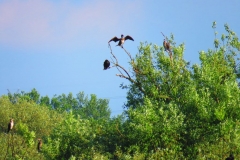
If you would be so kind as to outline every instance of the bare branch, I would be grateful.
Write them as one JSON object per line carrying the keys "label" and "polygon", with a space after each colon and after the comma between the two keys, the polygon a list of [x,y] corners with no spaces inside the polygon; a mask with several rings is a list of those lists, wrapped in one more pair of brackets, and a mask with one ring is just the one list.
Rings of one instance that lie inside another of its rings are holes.
{"label": "bare branch", "polygon": [[112,61],[110,62],[116,66],[116,64],[113,59],[114,58],[110,57]]}
{"label": "bare branch", "polygon": [[163,36],[166,40],[169,44],[168,38],[169,37],[167,37],[161,32]]}
{"label": "bare branch", "polygon": [[122,47],[126,53],[127,53],[131,60],[132,62],[133,60],[129,52],[128,53],[124,47]]}
{"label": "bare branch", "polygon": [[112,53],[112,49],[110,43],[107,43],[110,45],[108,45],[110,49],[110,52],[115,59],[116,60],[116,64],[118,64],[118,61],[114,54]]}
{"label": "bare branch", "polygon": [[124,69],[126,68],[124,68],[118,64],[117,65],[116,63],[117,67],[121,68],[128,76],[130,80],[131,78],[131,77],[127,71]]}
{"label": "bare branch", "polygon": [[166,36],[161,32],[164,38],[166,38]]}
{"label": "bare branch", "polygon": [[[128,76],[130,80],[131,78],[129,74],[126,70],[126,69],[119,65],[118,62],[118,61],[115,55],[113,54],[112,49],[110,44],[109,43],[110,52],[115,59],[116,61],[115,65],[121,74],[123,75],[123,73],[119,70],[120,67]],[[129,53],[130,59],[131,57]],[[125,49],[124,48],[124,50],[125,50]],[[127,53],[128,53],[128,52],[127,51]],[[119,68],[118,68],[118,67],[119,67]]]}
{"label": "bare branch", "polygon": [[112,57],[110,57],[112,61],[109,61],[114,65],[108,68],[117,67],[117,64],[116,66],[117,63],[115,63]]}
{"label": "bare branch", "polygon": [[124,75],[118,67],[116,67],[121,74]]}
{"label": "bare branch", "polygon": [[[113,60],[113,63],[121,74],[123,75],[123,74],[119,68],[117,67],[119,67],[117,58],[116,57],[113,53],[112,50],[110,43],[109,44],[110,52],[116,61],[116,64]],[[111,57],[111,59],[112,59],[112,58]],[[121,66],[120,67],[121,69]]]}
{"label": "bare branch", "polygon": [[120,76],[119,77],[127,79],[132,82],[134,83],[136,82],[132,79],[124,75],[120,74],[116,74],[116,76]]}
{"label": "bare branch", "polygon": [[172,62],[172,51],[170,50],[168,51],[169,55],[169,56]]}
{"label": "bare branch", "polygon": [[[116,60],[116,64],[112,58],[112,60],[114,65],[118,70],[120,73],[121,74],[116,74],[116,76],[118,76],[122,78],[124,78],[137,85],[139,89],[143,94],[145,93],[143,89],[142,88],[141,83],[137,82],[138,81],[133,80],[125,68],[118,64],[118,61],[115,55],[113,54],[112,49],[110,44],[109,43],[110,52],[115,60]],[[128,55],[131,60],[131,62],[134,62],[129,52],[127,52],[125,48],[122,47],[124,50]],[[122,69],[127,75],[127,76],[123,74],[121,70],[119,69]]]}

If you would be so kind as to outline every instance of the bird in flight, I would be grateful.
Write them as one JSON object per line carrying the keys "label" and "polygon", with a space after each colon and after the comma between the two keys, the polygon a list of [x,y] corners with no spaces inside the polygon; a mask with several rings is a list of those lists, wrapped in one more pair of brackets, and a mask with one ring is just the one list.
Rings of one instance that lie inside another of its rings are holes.
{"label": "bird in flight", "polygon": [[9,133],[11,129],[12,131],[14,124],[14,123],[13,119],[10,119],[10,121],[8,125],[8,133]]}
{"label": "bird in flight", "polygon": [[123,45],[125,41],[126,40],[130,40],[134,41],[134,39],[130,36],[128,35],[124,37],[124,35],[121,35],[121,38],[117,38],[116,36],[111,39],[108,43],[110,43],[112,41],[116,42],[119,41],[119,42],[117,46],[121,46],[123,49]]}
{"label": "bird in flight", "polygon": [[104,65],[104,70],[107,70],[110,66],[110,62],[106,59],[104,62],[103,67]]}

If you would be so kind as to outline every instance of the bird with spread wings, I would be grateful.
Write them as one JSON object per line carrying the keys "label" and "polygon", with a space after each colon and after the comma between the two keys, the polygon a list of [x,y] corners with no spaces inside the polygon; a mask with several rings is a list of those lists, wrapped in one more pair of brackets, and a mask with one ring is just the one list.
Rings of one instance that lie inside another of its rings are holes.
{"label": "bird with spread wings", "polygon": [[118,42],[118,45],[116,46],[121,46],[123,49],[123,45],[126,40],[130,40],[134,41],[134,39],[130,36],[128,35],[124,37],[124,35],[121,35],[121,38],[117,38],[116,36],[111,39],[108,43],[112,42],[110,41]]}

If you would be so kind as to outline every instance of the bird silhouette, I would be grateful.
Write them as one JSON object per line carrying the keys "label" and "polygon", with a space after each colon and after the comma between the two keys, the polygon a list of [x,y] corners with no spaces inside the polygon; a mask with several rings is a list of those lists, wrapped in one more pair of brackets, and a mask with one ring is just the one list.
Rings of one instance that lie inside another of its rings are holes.
{"label": "bird silhouette", "polygon": [[41,150],[42,144],[42,140],[40,139],[38,139],[38,142],[37,147],[39,153]]}
{"label": "bird silhouette", "polygon": [[231,155],[224,160],[234,160],[234,158],[233,154],[229,154]]}
{"label": "bird silhouette", "polygon": [[10,119],[10,121],[8,125],[8,131],[7,132],[9,133],[11,129],[12,131],[14,124],[14,123],[13,119]]}
{"label": "bird silhouette", "polygon": [[117,38],[116,36],[111,39],[108,43],[110,43],[112,41],[116,42],[119,41],[118,45],[116,46],[120,46],[123,47],[123,45],[125,41],[126,40],[130,40],[134,41],[134,39],[130,36],[128,35],[124,37],[124,35],[121,35],[121,38]]}
{"label": "bird silhouette", "polygon": [[104,70],[107,70],[110,66],[110,62],[106,59],[103,64],[104,68]]}

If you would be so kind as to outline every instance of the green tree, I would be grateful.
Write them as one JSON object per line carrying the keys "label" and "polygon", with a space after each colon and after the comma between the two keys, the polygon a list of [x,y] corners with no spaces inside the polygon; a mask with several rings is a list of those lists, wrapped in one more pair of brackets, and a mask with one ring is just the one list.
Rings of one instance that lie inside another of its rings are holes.
{"label": "green tree", "polygon": [[109,106],[108,107],[109,101],[106,99],[98,99],[96,95],[95,94],[91,94],[89,99],[88,96],[84,96],[84,92],[81,92],[77,94],[77,96],[78,104],[80,109],[76,110],[75,108],[74,112],[77,114],[80,114],[82,118],[87,119],[91,119],[91,118],[95,120],[105,119],[109,119],[110,117],[111,112]]}
{"label": "green tree", "polygon": [[79,115],[82,117],[80,118],[89,119],[99,120],[102,119],[109,119],[110,117],[111,112],[108,105],[109,101],[105,99],[98,99],[96,95],[92,94],[91,94],[89,99],[88,96],[85,96],[84,92],[79,92],[76,97],[77,98],[73,97],[72,93],[70,93],[67,95],[63,94],[59,96],[57,96],[55,95],[51,100],[51,104],[52,108],[57,110],[60,112],[61,112],[68,111],[66,112],[72,111],[74,115]]}
{"label": "green tree", "polygon": [[99,145],[96,140],[96,133],[98,133],[96,129],[102,128],[99,124],[95,125],[89,120],[85,119],[81,119],[78,115],[76,118],[72,112],[69,112],[65,120],[60,123],[56,127],[50,137],[47,139],[46,144],[43,151],[46,156],[47,159],[69,159],[74,157],[78,159],[98,159],[101,157],[106,157],[106,155],[99,153]]}
{"label": "green tree", "polygon": [[10,100],[12,103],[16,103],[18,100],[22,99],[30,101],[34,101],[35,103],[39,103],[40,94],[38,92],[34,87],[31,91],[26,93],[27,92],[21,91],[21,93],[17,93],[19,92],[13,94],[12,95],[10,91],[8,91],[8,96]]}
{"label": "green tree", "polygon": [[50,98],[47,96],[43,96],[45,97],[41,97],[40,100],[40,105],[44,105],[50,107],[51,108]]}
{"label": "green tree", "polygon": [[[36,142],[38,138],[43,138],[49,136],[53,129],[56,124],[60,123],[62,119],[63,115],[60,115],[54,111],[49,109],[48,107],[41,106],[33,101],[29,101],[25,99],[20,98],[14,103],[10,101],[8,96],[2,96],[0,99],[0,118],[1,116],[0,123],[1,128],[0,139],[0,149],[1,147],[0,154],[1,159],[32,159],[34,156],[36,160],[37,159],[43,158],[43,155],[37,153],[37,146]],[[6,133],[10,117],[14,119],[14,126],[12,131],[8,134]]]}
{"label": "green tree", "polygon": [[[165,37],[171,45],[171,50],[164,52],[164,47],[146,43],[140,43],[139,52],[133,60],[132,56],[123,48],[130,58],[130,62],[132,75],[122,66],[118,62],[117,58],[113,53],[110,46],[110,51],[115,60],[114,64],[120,73],[116,76],[130,80],[130,86],[121,86],[128,89],[127,114],[129,118],[126,123],[128,128],[127,133],[133,152],[140,152],[149,154],[157,149],[156,154],[165,155],[169,155],[171,159],[180,158],[184,156],[189,159],[200,159],[204,157],[216,159],[222,159],[232,152],[238,154],[240,149],[238,143],[236,143],[240,136],[238,123],[239,121],[239,96],[239,89],[236,78],[236,56],[239,52],[240,48],[240,44],[235,33],[229,29],[228,25],[224,25],[227,35],[222,35],[221,40],[218,40],[216,35],[214,42],[215,49],[207,52],[200,52],[200,65],[195,64],[191,66],[183,59],[185,44],[176,45],[173,36],[169,39]],[[150,157],[155,155],[144,155]],[[213,27],[215,30],[215,23]]]}
{"label": "green tree", "polygon": [[72,93],[70,93],[67,95],[63,94],[58,96],[56,94],[51,100],[51,104],[52,108],[58,110],[60,112],[73,110],[73,109],[78,107],[78,103],[76,99],[76,98],[73,97]]}

